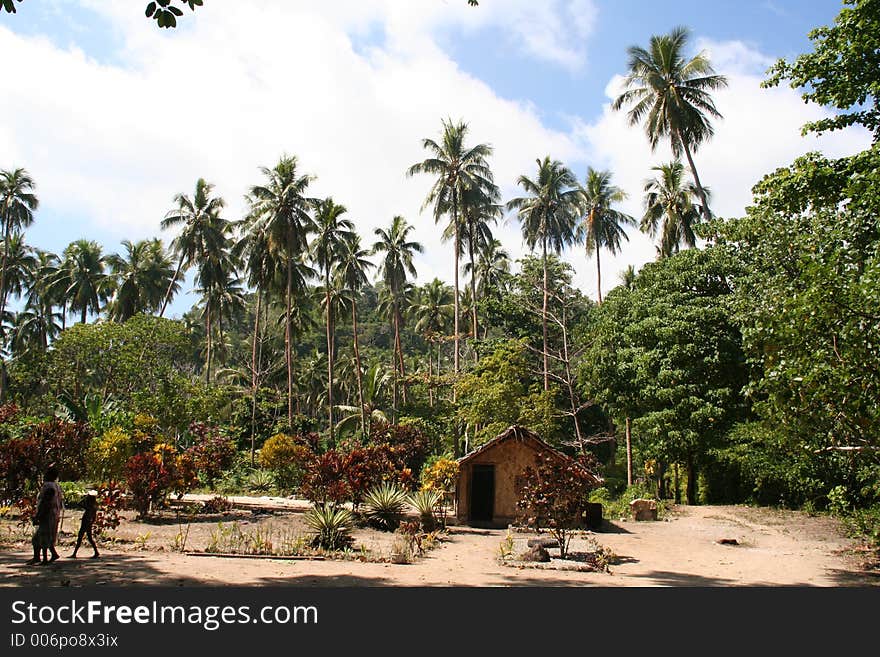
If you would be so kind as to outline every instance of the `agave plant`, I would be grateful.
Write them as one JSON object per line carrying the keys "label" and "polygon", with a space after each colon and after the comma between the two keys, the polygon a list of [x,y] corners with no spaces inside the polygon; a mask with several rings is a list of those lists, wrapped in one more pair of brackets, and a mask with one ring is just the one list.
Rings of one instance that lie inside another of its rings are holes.
{"label": "agave plant", "polygon": [[422,528],[426,532],[434,531],[437,524],[435,514],[435,509],[442,499],[442,493],[434,489],[427,489],[416,492],[409,496],[409,502],[416,510],[420,517]]}
{"label": "agave plant", "polygon": [[365,496],[363,502],[368,519],[377,527],[386,531],[394,531],[399,525],[407,504],[408,498],[406,491],[393,484],[384,483],[370,490]]}
{"label": "agave plant", "polygon": [[274,479],[271,473],[265,470],[255,470],[250,476],[248,480],[248,487],[250,491],[264,493],[269,492],[274,484]]}
{"label": "agave plant", "polygon": [[353,541],[351,533],[354,522],[354,515],[347,509],[327,504],[316,505],[304,514],[304,522],[314,533],[311,545],[328,550],[341,550],[350,546]]}

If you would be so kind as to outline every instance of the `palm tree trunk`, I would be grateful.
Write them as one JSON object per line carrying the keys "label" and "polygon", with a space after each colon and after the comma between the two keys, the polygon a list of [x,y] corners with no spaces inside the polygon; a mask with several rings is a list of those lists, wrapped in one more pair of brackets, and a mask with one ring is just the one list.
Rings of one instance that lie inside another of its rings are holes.
{"label": "palm tree trunk", "polygon": [[690,452],[687,456],[686,465],[687,478],[688,478],[686,486],[686,503],[689,505],[696,505],[696,495],[697,473],[693,456]]}
{"label": "palm tree trunk", "polygon": [[428,356],[429,370],[428,387],[429,403],[429,407],[433,408],[434,404],[433,391],[434,387],[433,374],[433,356],[431,352],[432,351],[429,342]]}
{"label": "palm tree trunk", "polygon": [[259,382],[258,369],[259,365],[257,352],[258,348],[259,325],[262,296],[262,292],[258,287],[257,294],[257,303],[255,313],[252,346],[252,406],[251,429],[251,466],[255,466],[255,433],[257,394]]}
{"label": "palm tree trunk", "polygon": [[711,218],[705,191],[702,185],[689,148],[687,142],[683,139],[682,139],[679,132],[679,140],[684,150],[696,186],[701,199],[702,207],[702,212],[705,220],[708,222]]}
{"label": "palm tree trunk", "polygon": [[405,371],[405,366],[402,348],[401,337],[401,332],[402,318],[400,312],[399,307],[395,306],[395,346],[397,353],[400,372],[402,383],[402,401],[404,405],[407,404],[407,386]]}
{"label": "palm tree trunk", "polygon": [[[471,269],[470,285],[472,294],[472,335],[475,342],[478,338],[478,320],[477,307],[476,284],[476,272],[474,259],[473,240],[473,232],[472,230],[469,246],[469,253]],[[478,363],[478,357],[476,349],[474,347],[474,360]]]}
{"label": "palm tree trunk", "polygon": [[8,244],[10,236],[10,225],[6,218],[6,212],[4,212],[4,244],[2,262],[2,269],[0,269],[0,317],[2,317],[5,310],[6,300],[7,296],[6,291],[6,274],[8,262]]}
{"label": "palm tree trunk", "polygon": [[543,360],[544,392],[549,391],[549,373],[548,350],[548,325],[547,321],[548,305],[548,279],[547,256],[547,239],[545,235],[542,241],[543,247],[543,302],[542,319],[543,341]]}
{"label": "palm tree trunk", "polygon": [[600,251],[598,243],[597,242],[596,249],[597,271],[597,282],[598,304],[602,304],[601,278]]}
{"label": "palm tree trunk", "polygon": [[285,338],[285,359],[287,371],[288,403],[288,421],[289,429],[293,424],[293,379],[292,364],[291,307],[292,285],[293,276],[292,271],[293,266],[292,255],[288,253],[286,295]]}
{"label": "palm tree trunk", "polygon": [[[460,239],[458,221],[458,214],[457,191],[453,189],[453,216],[454,238],[454,377],[452,393],[453,404],[457,403],[457,395],[456,386],[460,369],[459,354],[459,340],[460,336],[459,321],[459,251]],[[458,458],[461,454],[460,447],[460,427],[458,421],[454,419],[454,457]]]}
{"label": "palm tree trunk", "polygon": [[87,307],[88,306],[84,305],[81,312],[81,324],[85,324],[87,320]]}
{"label": "palm tree trunk", "polygon": [[364,398],[362,377],[361,362],[359,351],[359,346],[356,299],[352,298],[353,343],[356,366],[356,376],[359,406],[361,414],[361,430],[363,441],[366,442],[367,436],[366,432],[367,428],[367,424],[366,411],[364,405]]}
{"label": "palm tree trunk", "polygon": [[211,309],[210,304],[207,304],[206,311],[206,336],[207,342],[206,365],[205,371],[206,375],[205,380],[207,386],[210,382],[210,375],[212,351],[212,338]]}
{"label": "palm tree trunk", "polygon": [[170,282],[166,292],[160,312],[158,317],[163,317],[165,311],[171,297],[173,286],[180,274],[182,268],[184,257],[185,256],[181,255],[174,276]]}
{"label": "palm tree trunk", "polygon": [[626,445],[627,467],[627,485],[632,487],[633,481],[633,472],[632,449],[631,419],[628,415],[625,420],[625,433]]}
{"label": "palm tree trunk", "polygon": [[394,344],[392,348],[391,359],[392,357],[393,387],[392,416],[392,424],[396,423],[399,401],[399,366],[397,360],[397,339],[398,331],[396,301],[392,302],[392,326],[394,334]]}
{"label": "palm tree trunk", "polygon": [[333,364],[334,359],[332,339],[330,296],[329,265],[325,267],[325,292],[326,332],[327,354],[328,363],[327,367],[328,377],[328,385],[327,389],[328,399],[329,439],[328,446],[332,449],[335,445],[335,434],[333,404]]}

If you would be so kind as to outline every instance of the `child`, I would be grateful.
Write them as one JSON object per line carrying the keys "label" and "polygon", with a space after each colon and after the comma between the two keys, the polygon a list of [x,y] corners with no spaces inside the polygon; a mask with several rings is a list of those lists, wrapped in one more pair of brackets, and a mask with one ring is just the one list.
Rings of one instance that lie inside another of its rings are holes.
{"label": "child", "polygon": [[84,534],[95,552],[91,558],[99,558],[99,554],[93,537],[92,530],[97,512],[97,491],[89,491],[83,499],[84,511],[82,518],[75,548],[70,558],[76,558],[78,550],[81,544]]}
{"label": "child", "polygon": [[32,539],[34,554],[29,564],[35,564],[40,563],[40,551],[42,551],[42,564],[49,564],[48,552],[52,545],[55,521],[54,504],[55,490],[47,487],[41,494],[36,513],[32,520],[37,528],[34,533]]}

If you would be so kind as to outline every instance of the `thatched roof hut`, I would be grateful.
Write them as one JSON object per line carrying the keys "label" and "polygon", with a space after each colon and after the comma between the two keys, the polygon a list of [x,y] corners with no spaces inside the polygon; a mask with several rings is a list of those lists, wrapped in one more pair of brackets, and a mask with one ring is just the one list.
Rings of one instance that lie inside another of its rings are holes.
{"label": "thatched roof hut", "polygon": [[[496,437],[458,460],[459,472],[456,488],[457,518],[461,523],[489,526],[504,526],[514,521],[517,515],[517,502],[516,479],[528,466],[534,466],[537,453],[544,453],[568,462],[571,458],[555,449],[530,430],[520,426],[511,426]],[[598,487],[602,480],[590,472]]]}

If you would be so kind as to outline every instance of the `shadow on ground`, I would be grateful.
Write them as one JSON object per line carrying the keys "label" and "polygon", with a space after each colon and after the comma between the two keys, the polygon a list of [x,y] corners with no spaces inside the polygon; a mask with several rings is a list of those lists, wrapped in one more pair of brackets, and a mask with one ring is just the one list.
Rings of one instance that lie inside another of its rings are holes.
{"label": "shadow on ground", "polygon": [[200,583],[198,579],[163,573],[152,566],[148,559],[135,554],[105,554],[99,559],[82,558],[72,559],[63,557],[57,561],[46,565],[27,565],[28,553],[0,552],[0,586],[47,587],[95,585],[150,585],[173,586],[196,585]]}

